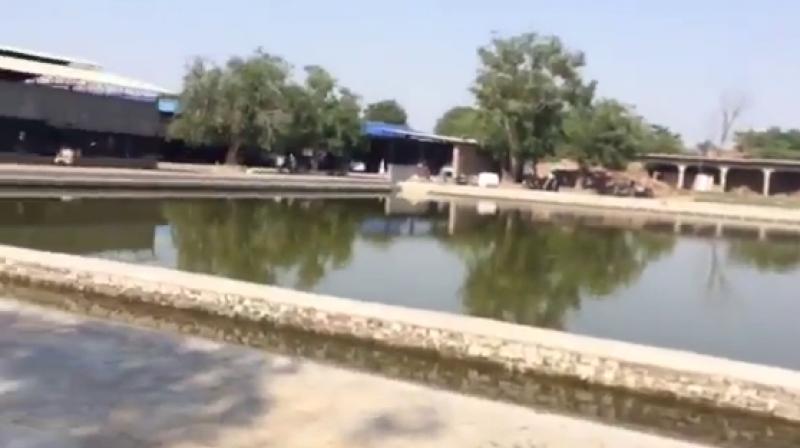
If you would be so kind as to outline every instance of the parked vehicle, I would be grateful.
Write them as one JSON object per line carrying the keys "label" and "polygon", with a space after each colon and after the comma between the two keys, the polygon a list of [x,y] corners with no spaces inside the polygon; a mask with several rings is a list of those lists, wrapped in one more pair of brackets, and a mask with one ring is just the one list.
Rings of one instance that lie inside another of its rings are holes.
{"label": "parked vehicle", "polygon": [[527,188],[531,189],[549,191],[559,191],[560,187],[560,183],[557,176],[551,175],[544,177],[540,177],[533,174],[530,174],[523,179],[523,183]]}
{"label": "parked vehicle", "polygon": [[62,147],[58,152],[55,157],[53,162],[57,165],[70,166],[74,165],[77,161],[80,156],[80,151],[70,148],[66,147]]}

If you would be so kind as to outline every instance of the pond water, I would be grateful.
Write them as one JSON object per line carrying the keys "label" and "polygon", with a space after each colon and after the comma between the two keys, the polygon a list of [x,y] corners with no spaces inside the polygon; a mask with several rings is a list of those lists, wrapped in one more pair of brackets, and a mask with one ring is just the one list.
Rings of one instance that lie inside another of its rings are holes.
{"label": "pond water", "polygon": [[0,199],[0,243],[163,266],[363,300],[472,315],[602,337],[698,352],[800,370],[800,351],[794,345],[800,338],[800,235],[784,232],[672,222],[646,216],[585,214],[539,206],[509,206],[478,202],[412,204],[399,198],[345,199],[282,198],[260,199],[172,200],[130,199],[88,199],[67,201],[44,199]]}

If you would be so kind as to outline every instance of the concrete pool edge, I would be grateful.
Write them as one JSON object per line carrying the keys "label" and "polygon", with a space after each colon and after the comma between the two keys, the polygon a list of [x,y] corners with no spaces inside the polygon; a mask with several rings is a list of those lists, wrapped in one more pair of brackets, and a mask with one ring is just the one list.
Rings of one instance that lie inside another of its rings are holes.
{"label": "concrete pool edge", "polygon": [[707,202],[698,202],[682,199],[650,199],[602,196],[564,192],[559,193],[522,189],[500,188],[484,188],[469,186],[441,184],[409,181],[399,184],[400,194],[410,199],[439,200],[450,198],[467,198],[504,201],[516,201],[622,211],[633,211],[675,216],[697,216],[718,219],[800,225],[800,209],[796,210],[765,206],[731,204]]}
{"label": "concrete pool edge", "polygon": [[0,245],[0,278],[53,289],[94,294],[254,321],[263,321],[279,326],[317,334],[351,338],[384,346],[432,352],[446,358],[487,363],[514,371],[563,377],[644,394],[671,397],[688,402],[800,422],[800,372],[727,360],[696,354],[599,339],[475,318],[330,297],[174,270],[10,247]]}

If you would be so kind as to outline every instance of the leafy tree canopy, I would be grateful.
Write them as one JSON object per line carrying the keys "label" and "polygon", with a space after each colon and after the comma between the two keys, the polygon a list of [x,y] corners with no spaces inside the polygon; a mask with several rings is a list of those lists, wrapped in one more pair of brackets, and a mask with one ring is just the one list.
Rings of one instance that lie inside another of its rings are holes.
{"label": "leafy tree canopy", "polygon": [[360,98],[351,91],[338,85],[336,79],[320,66],[305,67],[305,82],[300,84],[292,80],[292,67],[282,58],[258,50],[248,58],[233,57],[223,67],[198,59],[190,67],[184,79],[184,88],[180,98],[181,112],[169,127],[169,136],[197,146],[224,146],[228,148],[226,163],[237,163],[240,149],[248,147],[271,151],[290,151],[311,148],[341,153],[357,146],[360,140]]}
{"label": "leafy tree canopy", "polygon": [[643,144],[642,153],[678,154],[685,151],[685,146],[680,134],[673,132],[665,126],[654,124],[645,124],[645,134]]}
{"label": "leafy tree canopy", "polygon": [[247,59],[233,58],[222,68],[199,59],[193,63],[184,79],[184,89],[180,99],[182,112],[170,125],[169,132],[172,137],[181,139],[191,144],[228,146],[226,162],[236,164],[239,150],[246,146],[261,147],[269,151],[289,126],[291,121],[287,99],[286,90],[289,85],[290,66],[282,59],[259,50]]}
{"label": "leafy tree canopy", "polygon": [[510,174],[518,181],[522,175],[522,161],[529,160],[535,162],[554,152],[561,136],[561,126],[564,115],[570,107],[589,104],[594,93],[595,83],[584,84],[580,72],[585,63],[584,54],[567,49],[557,37],[527,33],[507,38],[496,38],[488,45],[478,49],[480,65],[473,89],[479,108],[484,112],[494,134],[503,135],[496,149]]}
{"label": "leafy tree canopy", "polygon": [[584,166],[593,165],[600,165],[612,168],[621,168],[636,155],[646,153],[674,153],[682,151],[682,143],[680,137],[662,126],[648,124],[628,107],[616,101],[606,99],[598,101],[587,107],[577,107],[570,110],[564,122],[564,142],[559,151],[560,155],[574,159]]}
{"label": "leafy tree canopy", "polygon": [[404,108],[395,100],[385,100],[370,104],[369,103],[364,113],[366,121],[378,121],[391,124],[403,125],[407,124],[407,114]]}
{"label": "leafy tree canopy", "polygon": [[473,138],[477,140],[482,140],[484,136],[481,130],[483,125],[480,111],[472,107],[458,106],[452,108],[443,114],[441,118],[437,121],[434,132],[438,134],[466,138]]}
{"label": "leafy tree canopy", "polygon": [[563,146],[562,155],[573,158],[583,166],[600,165],[616,168],[622,167],[626,161],[633,157],[639,150],[643,134],[643,128],[639,118],[632,114],[627,107],[613,100],[603,100],[590,107],[582,107],[571,110],[564,123],[565,144]]}
{"label": "leafy tree canopy", "polygon": [[788,129],[784,130],[777,127],[773,127],[763,131],[751,130],[737,133],[735,137],[737,146],[740,150],[753,157],[764,158],[800,159],[800,129]]}
{"label": "leafy tree canopy", "polygon": [[341,153],[356,146],[360,139],[361,122],[360,117],[360,100],[358,96],[346,88],[340,87],[335,79],[324,69],[318,66],[306,66],[305,95],[305,107],[297,109],[297,114],[303,126],[299,132],[306,135],[307,146],[319,149],[326,149],[337,153]]}

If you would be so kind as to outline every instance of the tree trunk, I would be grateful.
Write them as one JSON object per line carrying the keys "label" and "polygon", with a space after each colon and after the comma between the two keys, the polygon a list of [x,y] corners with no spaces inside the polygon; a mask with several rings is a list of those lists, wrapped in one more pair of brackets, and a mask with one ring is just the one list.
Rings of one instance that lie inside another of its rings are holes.
{"label": "tree trunk", "polygon": [[514,183],[521,183],[523,179],[524,160],[516,155],[510,155],[510,170]]}
{"label": "tree trunk", "polygon": [[522,182],[524,164],[518,155],[519,149],[520,149],[519,140],[513,127],[506,117],[503,122],[509,145],[507,166],[503,173],[504,180],[510,178],[514,183],[518,183]]}
{"label": "tree trunk", "polygon": [[511,167],[512,165],[512,157],[510,153],[502,157],[501,168],[501,181],[505,183],[513,183],[513,171]]}
{"label": "tree trunk", "polygon": [[577,173],[576,182],[574,188],[580,191],[585,189],[587,181],[590,177],[591,173],[587,165],[583,162],[579,162],[579,167]]}
{"label": "tree trunk", "polygon": [[226,153],[225,160],[225,165],[239,165],[239,152],[241,145],[239,142],[233,142],[229,147]]}

